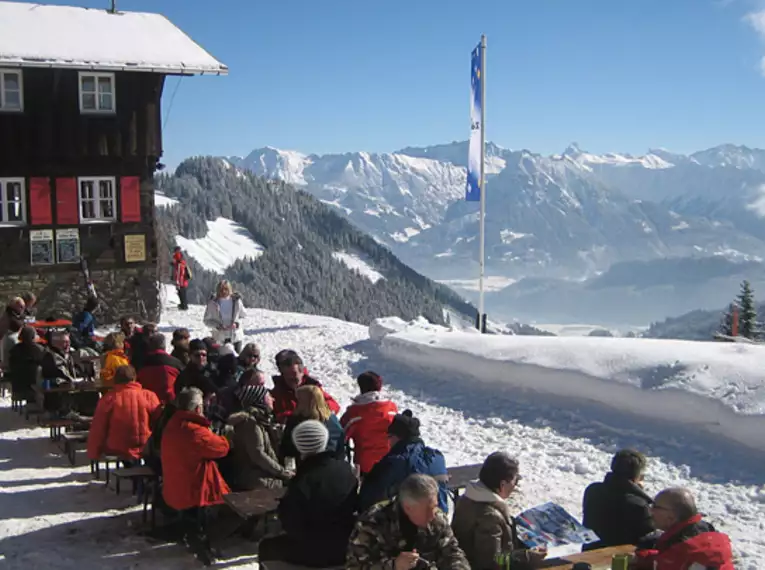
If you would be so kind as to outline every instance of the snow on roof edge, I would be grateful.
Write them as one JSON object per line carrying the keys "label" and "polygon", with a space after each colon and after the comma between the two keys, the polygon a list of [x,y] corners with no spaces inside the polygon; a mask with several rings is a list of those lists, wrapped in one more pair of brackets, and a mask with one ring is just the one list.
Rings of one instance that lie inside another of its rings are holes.
{"label": "snow on roof edge", "polygon": [[[0,19],[14,20],[15,26],[0,37],[0,66],[20,68],[55,68],[89,70],[150,72],[171,75],[228,75],[228,67],[217,59],[163,14],[150,12],[118,11],[114,13],[104,9],[0,0]],[[83,35],[91,39],[88,43],[77,39]]]}

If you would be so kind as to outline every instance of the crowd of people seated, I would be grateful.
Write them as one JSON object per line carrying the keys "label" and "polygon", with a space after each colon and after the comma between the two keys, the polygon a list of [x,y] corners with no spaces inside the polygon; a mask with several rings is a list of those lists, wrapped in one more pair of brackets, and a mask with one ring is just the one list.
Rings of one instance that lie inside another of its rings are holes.
{"label": "crowd of people seated", "polygon": [[[343,566],[353,570],[404,570],[412,568],[497,570],[508,567],[523,570],[537,568],[548,554],[544,548],[527,548],[521,543],[508,499],[521,482],[520,463],[506,452],[494,452],[485,459],[477,480],[470,483],[455,504],[450,523],[445,456],[422,440],[420,420],[409,410],[401,411],[383,395],[383,377],[370,370],[357,376],[358,394],[341,416],[339,404],[310,373],[299,354],[290,348],[275,354],[276,374],[269,389],[260,366],[260,348],[231,333],[241,327],[235,319],[245,311],[229,286],[221,285],[206,312],[205,323],[224,334],[194,340],[189,330],[181,327],[172,333],[172,353],[168,353],[165,337],[151,322],[137,328],[134,318],[122,318],[120,329],[98,342],[93,335],[95,320],[83,315],[76,330],[50,332],[43,347],[34,328],[24,325],[24,299],[14,299],[0,318],[0,333],[16,335],[7,352],[7,369],[16,389],[28,391],[36,382],[69,383],[83,376],[89,360],[76,357],[72,337],[100,363],[100,380],[108,389],[100,399],[71,401],[59,393],[46,394],[46,406],[52,413],[76,408],[78,416],[92,416],[87,448],[90,459],[116,455],[128,467],[143,461],[162,476],[162,509],[178,515],[189,543],[214,553],[208,534],[212,522],[225,515],[224,497],[231,492],[285,488],[277,510],[282,532],[259,541],[259,558],[315,567]],[[599,541],[584,546],[586,550],[631,543],[637,550],[631,566],[636,570],[733,570],[730,540],[702,518],[688,489],[665,489],[652,499],[642,488],[647,459],[635,450],[618,451],[604,480],[588,486],[583,496],[584,524],[598,535]],[[345,442],[352,442],[354,453],[349,458]],[[92,303],[84,306],[92,318]],[[239,529],[250,534],[251,525]]]}

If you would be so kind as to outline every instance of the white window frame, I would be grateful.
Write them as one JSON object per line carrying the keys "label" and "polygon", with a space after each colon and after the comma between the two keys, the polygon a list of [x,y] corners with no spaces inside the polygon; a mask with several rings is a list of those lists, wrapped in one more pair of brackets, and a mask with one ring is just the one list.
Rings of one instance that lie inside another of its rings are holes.
{"label": "white window frame", "polygon": [[[100,176],[95,177],[78,177],[77,182],[78,210],[78,216],[81,224],[113,223],[117,221],[117,196],[116,177]],[[97,196],[92,199],[95,218],[84,218],[82,209],[83,201],[82,186],[83,182],[93,182]],[[100,182],[107,181],[111,183],[112,191],[112,208],[113,216],[109,217],[104,217],[101,212]]]}
{"label": "white window frame", "polygon": [[[13,227],[26,225],[26,216],[27,212],[26,197],[26,189],[25,178],[21,177],[9,177],[7,178],[0,178],[0,227]],[[7,212],[6,183],[19,183],[21,187],[21,220],[17,221],[10,221],[5,219]]]}
{"label": "white window frame", "polygon": [[[21,69],[16,69],[0,68],[0,112],[19,113],[24,111],[24,96],[23,77],[23,73]],[[6,97],[5,90],[5,80],[4,76],[7,74],[13,74],[18,76],[19,80],[19,87],[20,107],[12,109],[6,108],[5,97]]]}
{"label": "white window frame", "polygon": [[[116,114],[116,82],[114,73],[100,72],[80,71],[78,74],[78,83],[79,105],[81,114]],[[98,82],[99,78],[109,78],[111,83],[112,109],[99,109]],[[86,109],[83,105],[83,91],[82,87],[84,78],[94,78],[96,90],[95,92],[96,102],[96,109]]]}

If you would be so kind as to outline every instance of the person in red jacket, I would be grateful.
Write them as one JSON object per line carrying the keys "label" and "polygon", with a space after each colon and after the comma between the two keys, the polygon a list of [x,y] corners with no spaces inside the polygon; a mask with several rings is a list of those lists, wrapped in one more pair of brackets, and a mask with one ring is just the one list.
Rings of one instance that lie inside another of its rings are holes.
{"label": "person in red jacket", "polygon": [[171,356],[166,352],[166,340],[164,334],[156,333],[149,338],[147,344],[147,352],[141,369],[138,373],[138,382],[146,389],[156,394],[162,404],[166,404],[175,399],[175,382],[184,365],[178,359]]}
{"label": "person in red jacket", "polygon": [[190,278],[190,271],[187,264],[180,247],[176,246],[174,250],[173,261],[173,279],[176,286],[180,302],[178,308],[181,310],[188,310],[187,290]]}
{"label": "person in red jacket", "polygon": [[151,434],[151,424],[153,415],[159,407],[160,403],[157,397],[153,392],[143,389],[136,379],[136,373],[132,366],[121,366],[116,371],[114,379],[115,387],[98,402],[89,433],[87,447],[88,457],[94,461],[105,455],[114,455],[120,457],[128,464],[138,460],[145,445]]}
{"label": "person in red jacket", "polygon": [[358,376],[357,381],[361,394],[353,399],[353,404],[346,410],[341,419],[341,424],[345,431],[346,439],[354,441],[354,463],[359,466],[360,473],[364,475],[370,472],[372,468],[389,450],[388,428],[398,412],[396,404],[389,400],[384,399],[381,394],[383,378],[375,372],[367,371]]}
{"label": "person in red jacket", "polygon": [[632,566],[637,570],[734,570],[731,544],[728,536],[715,530],[711,524],[704,521],[698,511],[693,497],[689,490],[681,488],[671,488],[658,493],[652,506],[652,515],[657,528],[664,531],[650,550],[639,546]]}
{"label": "person in red jacket", "polygon": [[338,414],[340,410],[340,406],[322,387],[321,383],[309,376],[299,355],[294,350],[282,350],[276,356],[276,365],[281,375],[273,377],[274,387],[270,392],[274,400],[274,412],[278,423],[286,423],[287,419],[292,415],[297,405],[296,389],[304,385],[312,385],[322,388],[327,405],[333,413]]}
{"label": "person in red jacket", "polygon": [[201,390],[192,387],[183,389],[176,397],[177,410],[172,416],[164,429],[161,441],[161,459],[163,475],[163,499],[170,508],[180,511],[202,508],[223,503],[223,497],[231,491],[220,473],[215,460],[226,456],[229,451],[229,443],[225,437],[214,434],[210,429],[210,423],[203,415],[204,398]]}

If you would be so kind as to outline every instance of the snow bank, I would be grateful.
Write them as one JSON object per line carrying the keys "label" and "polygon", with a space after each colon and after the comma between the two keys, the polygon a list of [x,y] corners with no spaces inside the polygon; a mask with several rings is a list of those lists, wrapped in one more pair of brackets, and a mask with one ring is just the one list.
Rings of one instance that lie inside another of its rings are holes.
{"label": "snow bank", "polygon": [[381,349],[389,357],[406,364],[457,372],[480,382],[500,384],[502,388],[521,389],[568,398],[591,401],[622,411],[650,418],[683,423],[719,434],[765,452],[765,381],[762,373],[765,347],[738,344],[619,338],[564,338],[474,335],[442,329],[420,327],[413,323],[403,327],[393,326],[388,318],[384,323],[374,322],[370,327],[370,337],[381,342]]}
{"label": "snow bank", "polygon": [[213,222],[207,221],[208,233],[204,238],[191,240],[180,236],[176,236],[176,243],[185,251],[188,256],[192,257],[205,269],[222,275],[228,267],[238,260],[243,259],[255,259],[263,254],[264,248],[255,241],[247,229],[231,220],[220,217]]}
{"label": "snow bank", "polygon": [[356,271],[361,275],[366,278],[374,284],[380,280],[384,280],[385,278],[382,274],[375,270],[369,262],[357,254],[342,251],[340,252],[335,252],[332,254],[335,259],[343,263],[352,271]]}

